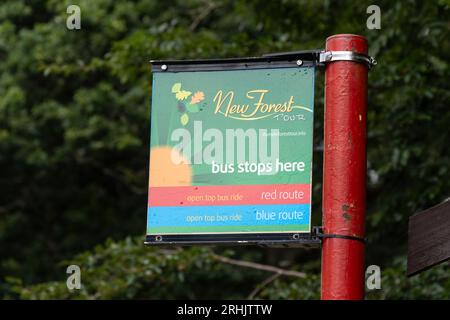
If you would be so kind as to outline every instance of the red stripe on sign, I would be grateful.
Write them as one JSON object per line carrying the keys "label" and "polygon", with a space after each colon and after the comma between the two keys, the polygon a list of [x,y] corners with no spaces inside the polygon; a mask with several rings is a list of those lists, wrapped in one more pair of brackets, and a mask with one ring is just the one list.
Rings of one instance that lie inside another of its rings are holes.
{"label": "red stripe on sign", "polygon": [[311,184],[281,184],[279,185],[250,185],[228,186],[194,186],[172,187],[153,187],[149,188],[148,206],[199,206],[222,205],[276,204],[310,204],[310,196]]}

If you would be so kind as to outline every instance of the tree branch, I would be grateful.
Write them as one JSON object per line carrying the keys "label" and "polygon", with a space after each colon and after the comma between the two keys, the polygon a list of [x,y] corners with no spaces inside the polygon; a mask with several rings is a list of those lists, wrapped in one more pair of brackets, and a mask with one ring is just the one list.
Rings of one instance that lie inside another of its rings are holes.
{"label": "tree branch", "polygon": [[279,273],[275,273],[269,277],[261,283],[255,287],[255,288],[249,295],[247,299],[250,300],[254,299],[255,296],[266,286],[272,282],[280,276],[282,275]]}
{"label": "tree branch", "polygon": [[218,255],[213,254],[213,258],[218,261],[229,264],[249,268],[256,269],[264,271],[271,272],[278,274],[278,275],[291,276],[302,278],[306,277],[306,273],[291,270],[287,270],[279,268],[274,266],[266,265],[248,261],[237,260]]}
{"label": "tree branch", "polygon": [[195,30],[198,26],[212,11],[220,6],[220,5],[221,4],[210,1],[205,2],[206,6],[204,9],[191,24],[189,28],[190,33],[191,32],[195,31]]}

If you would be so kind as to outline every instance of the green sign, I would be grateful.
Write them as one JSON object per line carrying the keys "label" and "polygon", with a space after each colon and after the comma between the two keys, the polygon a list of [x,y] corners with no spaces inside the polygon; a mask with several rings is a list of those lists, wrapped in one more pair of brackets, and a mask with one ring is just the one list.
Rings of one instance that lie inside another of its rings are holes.
{"label": "green sign", "polygon": [[270,67],[235,70],[179,71],[172,72],[170,66],[165,71],[153,72],[150,160],[147,235],[249,234],[260,233],[310,233],[312,157],[314,66],[301,67],[295,65],[286,67]]}

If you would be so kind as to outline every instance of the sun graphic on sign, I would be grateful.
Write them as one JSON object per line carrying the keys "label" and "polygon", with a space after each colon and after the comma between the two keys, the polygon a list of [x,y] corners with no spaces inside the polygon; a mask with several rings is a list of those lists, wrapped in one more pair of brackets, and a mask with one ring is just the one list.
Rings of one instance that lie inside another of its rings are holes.
{"label": "sun graphic on sign", "polygon": [[177,186],[192,186],[192,167],[184,156],[175,149],[167,146],[159,146],[151,149],[150,156],[150,174],[149,185],[152,187]]}

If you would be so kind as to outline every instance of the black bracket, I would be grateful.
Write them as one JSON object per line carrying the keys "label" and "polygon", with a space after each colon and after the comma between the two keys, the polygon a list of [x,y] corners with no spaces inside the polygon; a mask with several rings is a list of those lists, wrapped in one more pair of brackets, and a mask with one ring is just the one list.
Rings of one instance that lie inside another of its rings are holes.
{"label": "black bracket", "polygon": [[353,240],[361,242],[364,244],[366,243],[366,239],[355,236],[348,235],[334,234],[324,234],[323,232],[323,228],[321,227],[315,227],[316,235],[317,237],[321,239],[328,238],[336,238],[349,240]]}
{"label": "black bracket", "polygon": [[378,63],[373,57],[350,51],[327,51],[319,49],[314,50],[306,50],[265,54],[258,57],[246,57],[236,58],[214,59],[175,60],[151,60],[152,68],[152,72],[173,72],[196,71],[218,71],[252,69],[270,68],[303,67],[317,66],[322,67],[329,63],[336,61],[350,61],[360,63],[366,65],[369,70]]}

